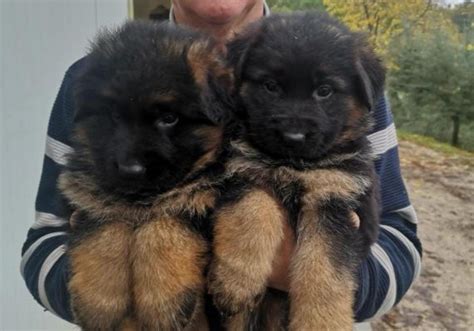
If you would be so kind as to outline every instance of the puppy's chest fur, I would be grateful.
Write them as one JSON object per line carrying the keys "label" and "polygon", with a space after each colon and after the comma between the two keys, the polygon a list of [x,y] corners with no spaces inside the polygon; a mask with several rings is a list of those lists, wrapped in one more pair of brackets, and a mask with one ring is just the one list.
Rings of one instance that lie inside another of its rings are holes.
{"label": "puppy's chest fur", "polygon": [[202,220],[207,218],[215,203],[215,185],[208,179],[202,178],[180,186],[170,191],[158,195],[145,198],[139,202],[130,202],[103,191],[96,183],[92,177],[86,173],[81,172],[65,171],[60,177],[58,186],[76,210],[87,211],[87,218],[98,225],[110,222],[124,222],[133,227],[138,227],[147,222],[164,217],[175,217],[181,219],[191,227],[199,227]]}
{"label": "puppy's chest fur", "polygon": [[[288,165],[279,164],[267,156],[263,155],[243,141],[233,141],[231,148],[232,156],[226,165],[226,172],[227,192],[223,195],[223,199],[228,201],[237,199],[253,189],[262,189],[275,198],[286,212],[291,224],[295,226],[302,211],[309,210],[313,211],[332,200],[340,201],[349,208],[357,209],[359,198],[366,193],[373,183],[370,174],[371,155],[362,153],[352,153],[338,156],[319,162],[301,164],[299,168]],[[350,163],[354,163],[355,167],[351,168]]]}

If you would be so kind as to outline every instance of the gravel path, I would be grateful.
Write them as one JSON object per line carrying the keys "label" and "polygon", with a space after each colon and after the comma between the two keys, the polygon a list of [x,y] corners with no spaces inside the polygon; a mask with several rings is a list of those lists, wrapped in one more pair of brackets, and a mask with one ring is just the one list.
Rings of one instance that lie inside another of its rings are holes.
{"label": "gravel path", "polygon": [[424,247],[423,266],[421,276],[400,304],[391,312],[373,326],[374,331],[391,330],[465,330],[474,331],[474,204],[474,158],[449,156],[409,142],[401,141],[400,148],[402,170],[409,189],[412,202],[417,211],[419,220],[419,236]]}

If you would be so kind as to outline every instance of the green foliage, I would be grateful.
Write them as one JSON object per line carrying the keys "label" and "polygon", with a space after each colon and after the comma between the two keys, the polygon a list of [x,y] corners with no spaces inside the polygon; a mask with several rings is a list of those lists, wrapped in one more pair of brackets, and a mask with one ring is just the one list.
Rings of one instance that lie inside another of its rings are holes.
{"label": "green foliage", "polygon": [[431,0],[399,0],[395,1],[379,0],[322,0],[328,12],[342,20],[345,23],[353,30],[366,32],[377,51],[381,55],[386,59],[390,68],[392,64],[390,54],[386,54],[391,40],[403,32],[404,26],[408,25],[415,29],[438,29],[440,24],[446,26],[450,24],[450,20],[445,18]]}
{"label": "green foliage", "polygon": [[469,34],[471,31],[471,38],[472,34],[472,27],[474,15],[474,3],[470,1],[465,1],[465,2],[457,6],[453,9],[452,18],[453,22],[457,25],[461,33],[465,33]]}
{"label": "green foliage", "polygon": [[271,7],[272,11],[279,12],[287,12],[297,10],[325,10],[321,0],[268,0],[267,3]]}
{"label": "green foliage", "polygon": [[446,32],[441,29],[433,33],[414,33],[409,30],[391,44],[390,52],[394,57],[397,67],[390,72],[389,79],[390,94],[396,122],[399,128],[426,135],[432,136],[443,141],[452,141],[453,132],[456,122],[460,123],[460,145],[474,151],[474,53]]}

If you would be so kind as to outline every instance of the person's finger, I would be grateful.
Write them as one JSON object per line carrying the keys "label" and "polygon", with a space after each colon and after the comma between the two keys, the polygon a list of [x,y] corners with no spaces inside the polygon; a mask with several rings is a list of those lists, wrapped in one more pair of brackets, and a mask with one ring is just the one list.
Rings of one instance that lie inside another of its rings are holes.
{"label": "person's finger", "polygon": [[360,219],[358,215],[354,212],[352,211],[350,215],[350,222],[353,227],[357,229],[360,227]]}

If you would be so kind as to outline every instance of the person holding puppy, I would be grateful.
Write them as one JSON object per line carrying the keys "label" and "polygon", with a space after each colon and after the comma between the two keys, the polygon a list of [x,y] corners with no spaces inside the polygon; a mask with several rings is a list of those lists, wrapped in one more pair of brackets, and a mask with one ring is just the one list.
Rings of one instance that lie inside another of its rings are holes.
{"label": "person holding puppy", "polygon": [[[377,242],[372,246],[370,256],[359,266],[358,279],[358,289],[355,301],[354,312],[357,321],[364,321],[379,317],[390,310],[404,295],[420,272],[421,245],[416,235],[416,216],[403,183],[400,172],[396,134],[387,98],[381,98],[374,108],[375,125],[369,139],[378,157],[374,164],[380,179],[382,200],[380,234]],[[68,259],[65,253],[68,240],[67,231],[70,226],[68,220],[72,212],[61,196],[56,186],[58,174],[65,161],[64,155],[71,151],[70,142],[73,113],[72,94],[71,87],[78,72],[87,59],[83,58],[71,66],[67,71],[53,108],[48,129],[47,143],[40,185],[36,202],[36,219],[28,233],[22,252],[21,271],[28,288],[37,301],[48,310],[64,319],[72,322],[68,289],[69,271]],[[270,13],[269,8],[263,0],[173,0],[170,15],[170,21],[204,31],[225,42],[247,25]],[[286,224],[285,239],[280,248],[279,256],[274,262],[272,275],[269,281],[269,286],[283,292],[288,290],[288,268],[294,247],[294,241],[290,227]],[[359,223],[359,217],[354,212],[351,219],[356,227]]]}

